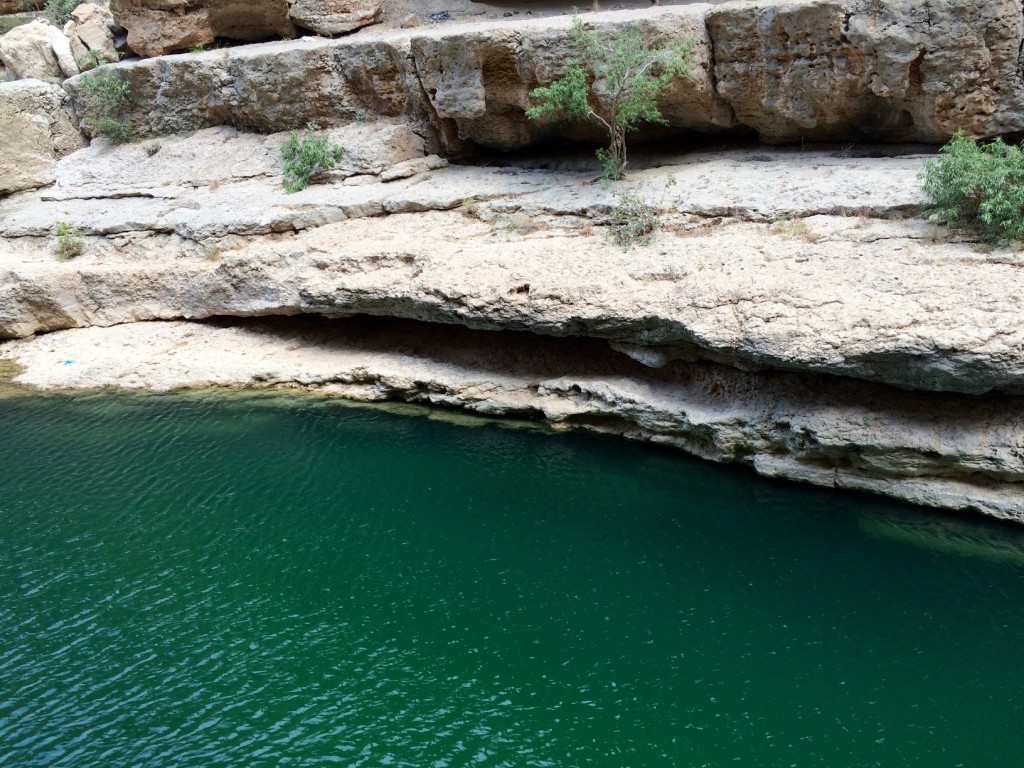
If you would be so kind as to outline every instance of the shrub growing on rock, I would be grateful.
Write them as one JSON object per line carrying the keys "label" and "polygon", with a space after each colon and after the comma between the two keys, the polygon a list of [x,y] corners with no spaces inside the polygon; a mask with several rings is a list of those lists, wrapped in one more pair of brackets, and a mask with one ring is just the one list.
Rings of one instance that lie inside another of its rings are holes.
{"label": "shrub growing on rock", "polygon": [[344,151],[341,146],[331,145],[327,137],[318,136],[314,133],[319,127],[311,123],[303,133],[292,131],[289,139],[282,149],[284,161],[284,184],[287,193],[291,194],[307,188],[309,184],[337,165],[343,157]]}
{"label": "shrub growing on rock", "polygon": [[45,7],[45,14],[48,20],[54,25],[61,28],[70,20],[73,12],[81,2],[86,0],[47,0]]}
{"label": "shrub growing on rock", "polygon": [[[581,55],[571,63],[565,75],[549,86],[535,89],[530,95],[537,104],[525,113],[530,120],[564,114],[571,119],[596,121],[609,133],[609,147],[597,152],[605,178],[616,180],[623,178],[627,163],[626,134],[645,122],[668,124],[657,106],[657,97],[670,86],[675,76],[688,72],[694,41],[688,38],[660,47],[651,47],[638,30],[630,27],[613,40],[586,28],[580,17],[575,16],[571,36]],[[592,77],[585,68],[583,62],[591,68]]]}
{"label": "shrub growing on rock", "polygon": [[64,261],[81,255],[83,251],[83,243],[77,232],[70,225],[65,222],[57,222],[54,227],[53,231],[54,239],[54,251],[60,261]]}
{"label": "shrub growing on rock", "polygon": [[986,242],[993,243],[1003,240],[1024,240],[1024,152],[1019,146],[1006,144],[1000,138],[983,144],[958,134],[941,149],[941,158],[936,162],[927,162],[924,189],[933,202],[932,214],[950,227],[969,230]]}
{"label": "shrub growing on rock", "polygon": [[131,140],[133,133],[132,125],[121,118],[131,99],[131,91],[129,83],[111,72],[101,72],[94,74],[89,74],[82,76],[80,83],[85,95],[87,113],[85,119],[99,134],[107,138],[113,143],[123,143]]}

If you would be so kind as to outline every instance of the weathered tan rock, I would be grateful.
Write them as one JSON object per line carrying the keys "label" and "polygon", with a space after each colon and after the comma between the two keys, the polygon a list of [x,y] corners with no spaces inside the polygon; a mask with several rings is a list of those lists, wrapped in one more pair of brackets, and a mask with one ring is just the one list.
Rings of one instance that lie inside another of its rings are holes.
{"label": "weathered tan rock", "polygon": [[44,20],[39,20],[16,27],[0,38],[0,60],[15,78],[29,78],[47,81],[60,81],[78,74],[79,68],[73,56],[69,41],[62,32]]}
{"label": "weathered tan rock", "polygon": [[92,69],[97,63],[90,60],[90,53],[94,52],[103,59],[102,63],[118,61],[118,56],[115,45],[115,32],[117,25],[109,10],[95,3],[86,3],[78,6],[73,12],[71,21],[65,26],[64,32],[70,43],[73,54],[82,69]]}
{"label": "weathered tan rock", "polygon": [[343,321],[212,324],[158,322],[72,330],[0,345],[0,354],[24,366],[19,382],[45,388],[144,387],[159,389],[216,385],[293,385],[359,400],[393,400],[461,408],[489,416],[536,416],[558,426],[591,429],[677,447],[706,459],[750,465],[760,474],[826,486],[864,490],[931,507],[976,511],[1024,523],[1024,399],[895,392],[877,385],[797,374],[752,373],[706,362],[675,363],[653,371],[593,340],[544,338],[523,334],[499,334],[389,319],[354,319]]}
{"label": "weathered tan rock", "polygon": [[[1016,73],[1017,55],[1024,37],[1020,5],[1009,0],[986,3],[958,0],[925,6],[910,0],[778,0],[770,2],[736,2],[661,7],[648,10],[583,14],[584,21],[612,37],[626,25],[640,25],[653,43],[690,35],[696,39],[691,74],[679,77],[660,102],[670,128],[646,133],[666,139],[683,133],[757,135],[772,142],[874,139],[939,141],[959,130],[986,137],[1024,130],[1024,85]],[[558,78],[574,55],[569,37],[570,17],[460,24],[385,31],[366,30],[351,38],[288,41],[212,52],[205,55],[137,62],[121,67],[138,97],[132,122],[144,136],[230,124],[270,133],[301,126],[312,121],[328,127],[359,115],[406,117],[433,133],[433,150],[455,150],[468,143],[513,150],[555,137],[600,142],[604,139],[598,126],[562,121],[527,121],[530,90]]]}
{"label": "weathered tan rock", "polygon": [[110,9],[118,24],[128,30],[128,46],[140,55],[152,57],[209,44],[219,37],[240,40],[258,40],[270,37],[293,37],[295,30],[289,18],[286,0],[111,0]]}
{"label": "weathered tan rock", "polygon": [[373,23],[380,17],[382,0],[289,0],[289,16],[295,24],[323,35],[332,36],[346,33]]}
{"label": "weathered tan rock", "polygon": [[57,160],[84,145],[84,139],[76,129],[65,107],[67,96],[59,86],[28,79],[0,84],[0,195],[53,184]]}
{"label": "weathered tan rock", "polygon": [[715,71],[718,93],[732,105],[738,123],[753,128],[764,140],[783,141],[881,136],[892,139],[944,140],[957,131],[988,136],[1021,130],[1024,120],[1018,59],[1022,40],[1021,4],[1012,0],[949,0],[935,5],[908,0],[833,0],[774,2],[751,0],[718,6],[707,13],[708,30],[715,43]]}

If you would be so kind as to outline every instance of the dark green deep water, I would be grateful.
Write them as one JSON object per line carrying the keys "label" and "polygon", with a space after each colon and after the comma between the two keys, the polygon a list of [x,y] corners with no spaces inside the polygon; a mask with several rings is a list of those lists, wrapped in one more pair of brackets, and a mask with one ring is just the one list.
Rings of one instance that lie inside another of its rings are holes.
{"label": "dark green deep water", "polygon": [[304,398],[207,394],[184,396],[37,396],[0,399],[0,766],[168,767],[257,766],[830,766],[1018,766],[1024,758],[1024,536],[1014,527],[922,513],[889,502],[761,481],[748,472],[709,465],[666,450],[605,438],[452,423]]}

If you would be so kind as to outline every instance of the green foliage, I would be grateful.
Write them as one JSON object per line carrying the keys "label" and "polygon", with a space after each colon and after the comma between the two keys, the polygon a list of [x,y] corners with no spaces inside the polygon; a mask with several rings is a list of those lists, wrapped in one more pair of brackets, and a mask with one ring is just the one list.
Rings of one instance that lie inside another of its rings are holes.
{"label": "green foliage", "polygon": [[930,162],[926,165],[924,188],[934,203],[933,214],[950,227],[972,231],[987,243],[1024,239],[1024,151],[1018,146],[1005,144],[1000,138],[984,145],[958,134],[941,151],[942,156],[938,162]]}
{"label": "green foliage", "polygon": [[83,0],[47,0],[45,7],[45,14],[48,20],[54,25],[62,28],[67,22],[71,20],[72,13],[75,9]]}
{"label": "green foliage", "polygon": [[[526,112],[528,119],[541,119],[563,114],[574,120],[595,120],[607,130],[610,142],[608,148],[597,153],[607,179],[622,179],[627,164],[626,135],[644,123],[668,124],[657,106],[657,97],[668,88],[677,76],[688,72],[694,41],[688,38],[660,47],[651,47],[636,28],[626,29],[613,40],[587,29],[578,15],[574,19],[571,37],[580,54],[569,66],[564,76],[549,86],[535,89],[531,94],[536,105]],[[593,75],[592,81],[582,62],[589,66]]]}
{"label": "green foliage", "polygon": [[77,62],[81,71],[86,71],[91,70],[112,62],[103,52],[96,50],[89,50],[86,54],[79,58]]}
{"label": "green foliage", "polygon": [[634,244],[649,245],[661,224],[656,211],[643,197],[642,190],[638,188],[620,193],[616,204],[611,211],[609,223],[612,240],[624,250],[629,250]]}
{"label": "green foliage", "polygon": [[94,127],[99,134],[107,138],[113,143],[123,143],[131,140],[133,133],[132,125],[121,118],[124,111],[129,105],[131,100],[131,91],[129,83],[110,72],[102,72],[94,75],[88,74],[81,77],[80,84],[85,95],[87,115],[85,119],[87,123]]}
{"label": "green foliage", "polygon": [[60,261],[64,261],[81,255],[84,247],[83,242],[76,231],[65,222],[57,222],[53,228],[54,242],[54,251]]}
{"label": "green foliage", "polygon": [[303,190],[320,175],[333,168],[343,158],[344,150],[339,146],[331,145],[327,137],[319,137],[314,133],[319,127],[311,123],[302,134],[292,130],[289,140],[282,149],[284,161],[284,181],[286,192],[290,194]]}

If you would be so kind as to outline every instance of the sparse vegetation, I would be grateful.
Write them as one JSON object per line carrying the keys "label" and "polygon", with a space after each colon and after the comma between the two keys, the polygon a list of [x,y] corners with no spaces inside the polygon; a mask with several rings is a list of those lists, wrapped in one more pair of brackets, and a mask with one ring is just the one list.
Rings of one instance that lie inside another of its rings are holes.
{"label": "sparse vegetation", "polygon": [[799,219],[791,220],[783,217],[772,224],[771,232],[793,238],[797,238],[806,240],[810,242],[815,242],[820,238],[811,228],[805,219]]}
{"label": "sparse vegetation", "polygon": [[941,149],[941,159],[926,164],[924,189],[933,202],[932,213],[940,221],[952,228],[970,231],[986,243],[1024,239],[1024,152],[1018,145],[1009,145],[999,139],[983,144],[958,134]]}
{"label": "sparse vegetation", "polygon": [[572,61],[565,75],[549,86],[535,89],[530,95],[537,104],[526,112],[528,119],[540,119],[562,114],[571,119],[596,121],[608,132],[610,146],[597,152],[606,179],[623,179],[627,162],[626,135],[645,122],[668,124],[658,108],[657,97],[669,88],[674,78],[687,72],[693,47],[693,39],[680,40],[663,47],[652,47],[636,28],[627,29],[612,39],[587,29],[578,15],[574,19],[571,35],[580,55]]}
{"label": "sparse vegetation", "polygon": [[658,214],[654,207],[648,203],[643,194],[643,188],[636,188],[619,193],[617,197],[617,203],[611,210],[609,222],[611,236],[617,245],[627,251],[634,245],[649,245],[660,226]]}
{"label": "sparse vegetation", "polygon": [[56,223],[53,228],[54,244],[53,249],[59,261],[63,261],[80,256],[84,247],[83,242],[77,231],[67,223],[62,221]]}
{"label": "sparse vegetation", "polygon": [[96,50],[90,50],[85,55],[78,59],[77,63],[82,71],[86,71],[91,70],[112,62],[103,52]]}
{"label": "sparse vegetation", "polygon": [[123,143],[131,140],[133,133],[132,125],[123,119],[123,114],[131,100],[130,84],[112,72],[101,72],[96,74],[88,74],[81,77],[80,84],[85,95],[87,113],[85,119],[99,134],[107,138],[113,143]]}
{"label": "sparse vegetation", "polygon": [[284,183],[287,194],[295,193],[305,189],[319,177],[337,165],[344,155],[343,147],[331,145],[327,137],[317,136],[314,132],[320,128],[311,122],[303,133],[292,131],[289,139],[282,149],[284,161]]}
{"label": "sparse vegetation", "polygon": [[47,0],[45,7],[45,14],[47,19],[54,25],[58,27],[63,27],[67,22],[71,20],[72,13],[82,0]]}

